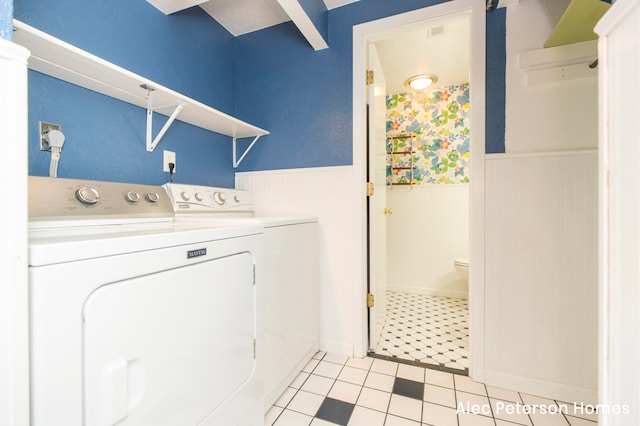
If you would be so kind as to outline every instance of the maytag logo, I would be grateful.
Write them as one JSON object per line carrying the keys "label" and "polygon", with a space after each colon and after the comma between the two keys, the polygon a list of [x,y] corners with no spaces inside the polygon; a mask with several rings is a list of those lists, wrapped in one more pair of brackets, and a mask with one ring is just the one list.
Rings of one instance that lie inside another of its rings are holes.
{"label": "maytag logo", "polygon": [[200,248],[202,249],[191,250],[187,252],[187,257],[188,259],[196,257],[203,256],[207,254],[207,249],[205,248]]}

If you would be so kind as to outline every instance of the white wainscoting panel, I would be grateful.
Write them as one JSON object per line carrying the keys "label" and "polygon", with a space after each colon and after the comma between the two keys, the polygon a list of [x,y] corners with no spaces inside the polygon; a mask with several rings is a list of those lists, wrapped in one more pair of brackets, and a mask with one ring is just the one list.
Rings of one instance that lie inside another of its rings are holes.
{"label": "white wainscoting panel", "polygon": [[353,259],[353,254],[361,251],[361,230],[355,220],[353,212],[358,210],[358,205],[364,196],[364,188],[357,186],[352,166],[345,166],[236,173],[236,188],[251,191],[256,215],[302,214],[319,217],[319,233],[320,331],[319,342],[320,350],[353,357],[355,338],[360,342],[361,336],[356,336],[356,330],[360,330],[361,317],[364,303],[358,304],[357,298],[361,297],[362,265]]}
{"label": "white wainscoting panel", "polygon": [[388,265],[387,278],[389,290],[448,297],[468,298],[468,286],[455,269],[454,264],[455,258],[469,258],[469,184],[444,184],[440,185],[398,186],[387,187],[387,204],[394,212],[387,218],[387,257]]}
{"label": "white wainscoting panel", "polygon": [[485,265],[486,329],[486,383],[570,402],[597,403],[597,249],[597,205],[597,153],[593,150],[539,154],[502,154],[486,156],[486,228]]}

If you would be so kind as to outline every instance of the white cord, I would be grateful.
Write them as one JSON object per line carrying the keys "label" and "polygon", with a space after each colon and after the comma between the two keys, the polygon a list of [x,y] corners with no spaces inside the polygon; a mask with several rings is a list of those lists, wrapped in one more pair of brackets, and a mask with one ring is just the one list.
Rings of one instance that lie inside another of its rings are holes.
{"label": "white cord", "polygon": [[57,170],[61,153],[62,148],[64,144],[65,137],[61,131],[57,130],[50,130],[43,135],[43,139],[48,143],[51,151],[51,156],[49,174],[50,177],[57,177]]}

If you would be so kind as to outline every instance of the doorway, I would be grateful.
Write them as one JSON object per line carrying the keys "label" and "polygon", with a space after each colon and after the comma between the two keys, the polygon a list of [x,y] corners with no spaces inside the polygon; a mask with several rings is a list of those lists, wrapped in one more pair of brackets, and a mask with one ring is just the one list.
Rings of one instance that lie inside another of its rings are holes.
{"label": "doorway", "polygon": [[[387,40],[401,32],[431,27],[438,22],[457,17],[466,17],[474,37],[470,40],[470,63],[469,82],[473,89],[469,102],[475,112],[470,119],[470,128],[474,136],[471,140],[469,161],[474,165],[470,183],[469,207],[470,215],[470,233],[469,260],[474,266],[470,275],[470,322],[469,327],[471,331],[469,372],[475,380],[481,380],[483,375],[483,304],[483,231],[482,200],[484,148],[484,98],[485,94],[484,69],[485,56],[484,37],[476,36],[484,33],[484,3],[476,0],[468,0],[457,2],[450,2],[364,24],[354,27],[354,169],[362,171],[363,181],[366,174],[366,131],[366,108],[364,107],[366,99],[365,72],[369,46]],[[367,276],[370,282],[362,284],[363,297],[369,283],[376,299],[376,306],[386,305],[385,294],[378,293],[377,284],[384,285],[383,280],[376,279],[376,265],[375,252],[371,254]],[[375,308],[370,312],[366,308],[363,312],[363,328],[370,331],[375,329],[375,319],[381,317],[381,312],[375,312]],[[365,353],[369,348],[369,341],[375,340],[375,334],[363,332],[363,347]],[[368,199],[373,211],[384,211],[385,206],[376,206],[375,196]],[[375,239],[375,233],[367,232],[366,234]],[[370,223],[375,223],[375,219],[370,219]],[[375,247],[374,240],[371,247]]]}

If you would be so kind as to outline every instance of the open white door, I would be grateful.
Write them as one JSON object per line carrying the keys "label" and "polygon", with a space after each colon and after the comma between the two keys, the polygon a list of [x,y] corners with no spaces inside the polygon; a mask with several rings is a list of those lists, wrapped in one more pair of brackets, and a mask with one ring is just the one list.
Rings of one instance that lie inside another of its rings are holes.
{"label": "open white door", "polygon": [[373,71],[374,82],[367,86],[369,148],[368,149],[368,181],[374,184],[374,195],[369,197],[368,211],[369,237],[369,292],[375,296],[374,306],[369,308],[369,350],[374,351],[377,344],[380,326],[383,322],[386,311],[386,277],[387,273],[386,260],[386,128],[386,91],[384,75],[377,53],[375,45],[371,42],[368,47],[368,70]]}

